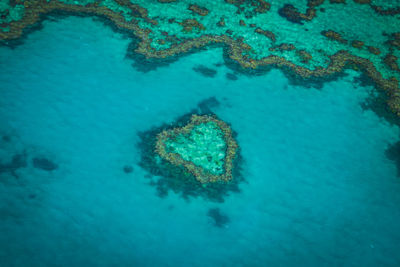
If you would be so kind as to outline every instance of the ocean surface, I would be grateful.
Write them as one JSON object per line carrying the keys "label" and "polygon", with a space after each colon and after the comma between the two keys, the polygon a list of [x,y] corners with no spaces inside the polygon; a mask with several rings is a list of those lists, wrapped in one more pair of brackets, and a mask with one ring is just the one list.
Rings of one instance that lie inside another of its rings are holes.
{"label": "ocean surface", "polygon": [[[0,174],[0,266],[400,266],[400,181],[395,162],[387,158],[387,149],[400,140],[399,128],[363,106],[376,89],[355,82],[360,74],[350,70],[341,78],[323,84],[322,89],[291,84],[281,70],[273,69],[261,76],[250,76],[236,73],[237,80],[232,79],[234,71],[223,64],[222,48],[214,48],[183,56],[171,63],[147,72],[138,71],[132,59],[125,56],[131,39],[92,18],[68,17],[43,22],[43,28],[30,34],[15,48],[0,46],[0,161],[2,168]],[[240,192],[228,195],[222,204],[199,197],[186,200],[171,191],[164,197],[158,197],[156,188],[149,183],[149,173],[140,167],[139,133],[165,123],[173,123],[176,118],[190,112],[201,102],[214,97],[219,104],[212,109],[218,117],[231,125],[241,149],[243,183],[239,184]],[[200,64],[217,71],[213,77],[194,71]],[[224,218],[220,225],[209,213],[217,208]],[[25,159],[27,163],[18,165],[18,157]],[[132,172],[124,172],[124,166],[132,166]]]}

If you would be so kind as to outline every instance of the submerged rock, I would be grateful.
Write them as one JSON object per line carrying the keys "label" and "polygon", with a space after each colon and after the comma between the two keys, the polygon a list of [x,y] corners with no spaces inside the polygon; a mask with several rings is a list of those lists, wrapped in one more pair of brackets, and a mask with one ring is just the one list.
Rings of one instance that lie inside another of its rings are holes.
{"label": "submerged rock", "polygon": [[41,169],[47,171],[52,171],[58,169],[58,165],[55,163],[51,161],[46,158],[40,157],[36,157],[32,159],[33,166],[36,168]]}
{"label": "submerged rock", "polygon": [[213,69],[207,67],[203,65],[199,65],[195,67],[193,67],[193,69],[194,71],[199,73],[203,75],[204,77],[208,77],[213,78],[217,73],[217,71]]}
{"label": "submerged rock", "polygon": [[23,168],[27,166],[27,157],[26,153],[18,153],[20,154],[15,154],[12,159],[11,162],[7,163],[1,163],[0,161],[0,174],[2,173],[9,172],[13,174],[15,174],[15,171],[20,168]]}
{"label": "submerged rock", "polygon": [[216,97],[212,97],[205,99],[198,104],[198,106],[200,113],[205,114],[211,114],[213,109],[214,109],[220,106],[221,104]]}
{"label": "submerged rock", "polygon": [[229,80],[234,80],[232,81],[238,80],[238,78],[235,74],[231,73],[226,73],[226,78]]}
{"label": "submerged rock", "polygon": [[386,149],[385,154],[388,159],[393,161],[395,163],[397,170],[397,176],[399,176],[400,178],[400,141],[393,144]]}
{"label": "submerged rock", "polygon": [[123,171],[128,174],[128,173],[132,173],[133,171],[133,167],[129,165],[125,165],[123,168]]}
{"label": "submerged rock", "polygon": [[221,228],[226,226],[227,222],[228,224],[230,220],[228,216],[224,214],[222,214],[219,208],[212,208],[208,211],[207,215],[213,219],[214,221],[214,225]]}

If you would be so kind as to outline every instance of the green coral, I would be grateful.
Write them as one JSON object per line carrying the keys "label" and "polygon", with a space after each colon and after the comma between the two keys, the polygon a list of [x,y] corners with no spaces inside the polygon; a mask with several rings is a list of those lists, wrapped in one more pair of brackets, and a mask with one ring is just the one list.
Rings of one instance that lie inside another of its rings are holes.
{"label": "green coral", "polygon": [[[0,1],[0,14],[2,18],[0,18],[0,24],[7,23],[7,24],[13,21],[17,21],[23,18],[23,17],[25,13],[25,9],[24,5],[17,5],[13,7],[10,6],[8,1]],[[2,31],[9,31],[9,27],[7,26],[5,27],[0,27],[1,32]]]}
{"label": "green coral", "polygon": [[179,154],[184,160],[189,161],[209,172],[216,175],[220,175],[224,173],[224,163],[226,147],[226,144],[223,137],[223,133],[216,123],[211,121],[209,122],[197,125],[191,130],[190,134],[180,134],[173,140],[167,140],[166,145],[167,151]]}
{"label": "green coral", "polygon": [[82,6],[96,2],[96,0],[61,0],[61,2],[63,2],[67,4],[76,5],[84,5]]}
{"label": "green coral", "polygon": [[[400,80],[400,73],[392,70],[385,65],[381,57],[392,52],[393,48],[387,45],[388,37],[399,31],[399,24],[400,14],[381,15],[368,4],[361,5],[355,1],[346,1],[346,4],[333,4],[329,1],[298,1],[294,0],[270,1],[253,0],[249,1],[200,0],[192,1],[184,0],[164,3],[154,0],[132,0],[128,1],[104,0],[46,0],[53,4],[62,3],[82,7],[91,3],[101,8],[105,7],[119,15],[123,16],[130,26],[137,24],[146,35],[145,39],[149,42],[140,53],[144,53],[146,48],[154,54],[161,55],[162,51],[184,43],[189,40],[207,36],[228,36],[235,40],[242,40],[247,46],[237,57],[243,56],[247,59],[260,59],[272,56],[281,58],[291,62],[297,66],[304,67],[313,70],[329,66],[331,60],[330,56],[344,50],[358,57],[369,60],[383,77],[387,79],[392,76]],[[9,26],[9,22],[21,20],[26,12],[28,15],[31,10],[25,11],[24,6],[20,4],[13,7],[9,1],[0,1],[0,31],[4,32],[8,31],[13,32],[14,28]],[[308,15],[307,19],[303,19],[302,23],[294,23],[282,16],[278,11],[286,4],[290,4],[304,15],[308,12],[308,8],[311,4],[306,3],[312,3],[316,5]],[[373,0],[372,4],[381,6],[384,10],[389,8],[396,9],[399,5],[395,1]],[[345,41],[341,42],[329,39],[321,33],[327,30],[331,30],[341,35]],[[189,8],[192,3],[209,11],[207,15],[201,16]],[[29,9],[42,5],[42,1],[30,1]],[[380,54],[371,53],[366,47],[372,46],[381,50]],[[354,41],[361,41],[366,44],[362,47],[354,47],[350,44]],[[296,52],[305,51],[309,54],[309,59],[305,60]],[[280,49],[279,46],[287,44],[293,45],[293,49]]]}

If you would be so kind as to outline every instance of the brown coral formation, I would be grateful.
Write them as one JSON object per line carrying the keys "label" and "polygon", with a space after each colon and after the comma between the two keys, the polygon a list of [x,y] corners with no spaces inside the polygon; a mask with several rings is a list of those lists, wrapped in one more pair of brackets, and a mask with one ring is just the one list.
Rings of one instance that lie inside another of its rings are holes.
{"label": "brown coral formation", "polygon": [[339,42],[343,44],[347,44],[349,42],[341,36],[342,35],[332,30],[325,30],[321,32],[322,35],[331,40],[333,40]]}
{"label": "brown coral formation", "polygon": [[225,20],[222,16],[218,22],[217,21],[217,26],[220,27],[225,27],[226,25]]}
{"label": "brown coral formation", "polygon": [[351,44],[353,46],[351,47],[358,48],[362,48],[364,46],[364,42],[357,40],[353,40]]}
{"label": "brown coral formation", "polygon": [[356,3],[361,4],[371,4],[371,0],[352,0]]}
{"label": "brown coral formation", "polygon": [[318,6],[323,4],[325,0],[307,0],[307,6],[310,8],[314,8]]}
{"label": "brown coral formation", "polygon": [[259,34],[263,35],[270,39],[271,41],[275,42],[276,40],[275,34],[273,32],[266,30],[264,30],[258,27],[258,28],[255,29],[255,32]]}
{"label": "brown coral formation", "polygon": [[398,58],[395,56],[391,54],[387,54],[384,58],[383,61],[391,70],[395,71],[400,72],[400,70],[399,66],[397,62]]}
{"label": "brown coral formation", "polygon": [[[134,4],[129,0],[114,0],[116,3],[122,6],[124,6],[130,9],[132,13],[132,17],[133,16],[137,18],[142,18],[149,23],[153,25],[157,25],[158,23],[156,20],[152,19],[148,16],[148,11],[144,8],[139,5],[135,4]],[[97,3],[94,3],[93,6],[97,6]],[[91,6],[90,3],[89,6]]]}
{"label": "brown coral formation", "polygon": [[384,16],[394,16],[398,14],[400,14],[400,6],[398,6],[387,8],[373,4],[373,1],[371,0],[352,0],[356,3],[361,4],[367,4],[378,14]]}
{"label": "brown coral formation", "polygon": [[203,25],[195,19],[186,19],[180,23],[179,23],[182,27],[183,25],[183,31],[188,32],[190,32],[195,28],[199,30],[205,30],[205,29],[204,25]]}
{"label": "brown coral formation", "polygon": [[163,45],[167,42],[163,39],[158,39],[157,42],[158,44]]}
{"label": "brown coral formation", "polygon": [[296,23],[303,24],[303,21],[304,19],[302,15],[295,6],[294,6],[290,4],[286,4],[281,8],[280,8],[278,12],[280,16],[284,17],[289,21]]}
{"label": "brown coral formation", "polygon": [[270,10],[271,4],[264,0],[225,0],[225,2],[234,5],[237,9],[236,13],[239,14],[246,13],[246,18],[250,18],[254,15],[256,14],[265,13]]}
{"label": "brown coral formation", "polygon": [[280,52],[287,51],[291,51],[296,49],[294,45],[292,44],[282,43],[282,44],[275,46],[271,46],[273,47],[269,48],[269,51],[274,51],[279,50]]}
{"label": "brown coral formation", "polygon": [[391,34],[390,38],[387,42],[388,45],[392,47],[400,50],[400,32],[395,33]]}
{"label": "brown coral formation", "polygon": [[381,52],[379,48],[372,46],[367,46],[368,51],[373,54],[375,55],[379,55]]}
{"label": "brown coral formation", "polygon": [[264,0],[258,0],[252,3],[253,6],[257,6],[256,7],[254,11],[258,13],[265,13],[270,10],[271,4]]}
{"label": "brown coral formation", "polygon": [[305,50],[296,50],[296,56],[297,54],[300,58],[302,63],[307,63],[312,59],[312,55]]}
{"label": "brown coral formation", "polygon": [[315,7],[319,6],[320,5],[325,1],[323,0],[312,0],[307,3],[308,9],[307,7],[306,13],[302,13],[294,6],[290,4],[286,4],[281,8],[278,10],[278,14],[281,16],[294,23],[303,24],[304,24],[304,21],[311,21],[316,15],[316,11]]}
{"label": "brown coral formation", "polygon": [[207,8],[201,7],[195,4],[190,4],[192,5],[189,5],[188,9],[197,14],[201,16],[205,16],[208,15],[209,11]]}
{"label": "brown coral formation", "polygon": [[178,1],[176,0],[157,0],[158,2],[163,3],[170,3]]}
{"label": "brown coral formation", "polygon": [[399,14],[400,14],[400,7],[396,7],[385,9],[383,7],[374,5],[370,5],[373,10],[377,13],[384,16],[393,16]]}
{"label": "brown coral formation", "polygon": [[114,0],[116,3],[122,6],[128,7],[132,11],[132,15],[135,17],[144,18],[148,17],[148,13],[147,10],[136,4],[131,3],[129,0]]}
{"label": "brown coral formation", "polygon": [[[155,150],[158,155],[172,164],[176,166],[182,166],[200,182],[204,184],[206,183],[221,182],[229,182],[233,177],[233,162],[236,156],[238,145],[232,136],[232,132],[229,126],[224,122],[215,118],[214,116],[202,115],[204,116],[192,115],[190,123],[181,128],[175,128],[171,130],[165,130],[158,134],[156,144]],[[224,174],[218,175],[207,172],[202,168],[194,164],[193,162],[184,160],[179,154],[170,152],[167,151],[165,142],[181,134],[186,135],[190,133],[195,126],[213,121],[223,133],[223,137],[226,147],[224,162]]]}

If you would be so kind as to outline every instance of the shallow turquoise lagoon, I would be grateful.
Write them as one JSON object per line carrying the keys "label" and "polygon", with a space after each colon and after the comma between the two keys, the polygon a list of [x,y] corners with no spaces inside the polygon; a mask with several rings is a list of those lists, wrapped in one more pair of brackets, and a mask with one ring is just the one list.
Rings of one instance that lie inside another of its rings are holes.
{"label": "shallow turquoise lagoon", "polygon": [[[223,65],[222,49],[216,48],[185,56],[170,64],[145,73],[136,71],[126,53],[130,40],[98,21],[88,18],[69,17],[55,21],[45,21],[42,29],[29,34],[22,44],[14,48],[0,47],[0,158],[2,165],[12,161],[13,155],[25,155],[28,165],[12,171],[4,168],[0,175],[0,266],[400,266],[400,182],[395,163],[388,158],[386,150],[399,140],[399,129],[370,110],[363,110],[362,105],[374,90],[372,86],[363,87],[354,81],[358,74],[349,70],[345,77],[327,83],[320,89],[291,85],[280,70],[272,70],[261,76],[248,76],[237,74],[238,80],[227,79],[225,74],[234,72]],[[221,204],[201,198],[185,199],[172,192],[162,199],[149,183],[148,172],[137,165],[140,159],[138,134],[165,123],[173,123],[176,118],[190,112],[202,101],[212,97],[221,103],[212,107],[213,111],[237,132],[237,140],[241,148],[244,183],[240,184],[241,193],[233,193]],[[230,219],[218,228],[208,210],[216,208]],[[206,77],[192,69],[201,64],[218,71],[214,77]],[[34,164],[33,158],[49,159],[47,164]],[[132,172],[123,172],[126,165],[134,167]],[[58,167],[52,170],[50,162]]]}

